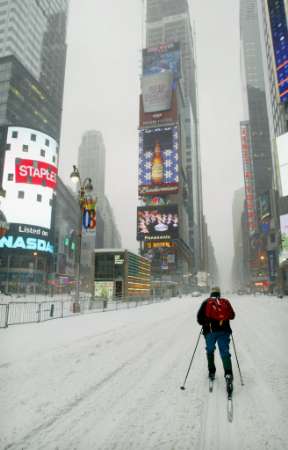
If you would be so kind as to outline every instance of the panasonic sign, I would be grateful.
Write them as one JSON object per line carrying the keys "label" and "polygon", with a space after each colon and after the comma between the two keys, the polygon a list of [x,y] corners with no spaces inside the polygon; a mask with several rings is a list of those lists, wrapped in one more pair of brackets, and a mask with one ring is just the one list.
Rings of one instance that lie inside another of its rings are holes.
{"label": "panasonic sign", "polygon": [[16,237],[11,235],[6,235],[0,238],[0,249],[3,248],[12,249],[35,250],[39,251],[53,254],[54,250],[52,244],[48,241],[41,239],[29,237],[26,238],[21,236]]}

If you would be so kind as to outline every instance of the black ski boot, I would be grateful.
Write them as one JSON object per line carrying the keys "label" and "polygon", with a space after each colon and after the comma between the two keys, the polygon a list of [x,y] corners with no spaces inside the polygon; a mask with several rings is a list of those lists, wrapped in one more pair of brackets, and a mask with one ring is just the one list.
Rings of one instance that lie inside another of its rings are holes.
{"label": "black ski boot", "polygon": [[231,374],[226,374],[225,377],[226,382],[226,386],[228,397],[230,397],[232,396],[233,388],[233,375]]}
{"label": "black ski boot", "polygon": [[215,368],[214,357],[214,353],[210,354],[207,353],[208,370],[209,374],[208,376],[210,380],[214,381],[215,377],[216,367]]}
{"label": "black ski boot", "polygon": [[209,380],[214,381],[215,379],[215,372],[210,371],[208,375]]}

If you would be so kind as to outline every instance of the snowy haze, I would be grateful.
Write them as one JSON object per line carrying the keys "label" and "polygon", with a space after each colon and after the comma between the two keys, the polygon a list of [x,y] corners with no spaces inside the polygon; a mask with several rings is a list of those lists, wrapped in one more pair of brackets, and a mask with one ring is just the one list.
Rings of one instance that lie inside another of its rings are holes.
{"label": "snowy haze", "polygon": [[216,362],[217,370],[213,393],[208,393],[208,383],[204,339],[200,341],[186,384],[186,391],[180,390],[200,331],[195,315],[202,300],[188,297],[137,308],[61,319],[39,324],[16,325],[0,331],[0,449],[5,450],[211,450],[282,450],[287,449],[288,429],[288,384],[287,380],[288,366],[286,354],[288,311],[288,303],[274,297],[261,296],[253,297],[235,296],[231,300],[237,316],[231,324],[244,383],[241,387],[234,352],[232,358],[235,378],[233,400],[234,418],[232,424],[227,421],[225,385],[221,363],[217,352]]}
{"label": "snowy haze", "polygon": [[[135,251],[138,247],[135,236],[136,224],[138,153],[138,137],[137,133],[140,85],[142,34],[142,0],[107,1],[101,3],[90,0],[81,1],[71,0],[67,41],[68,45],[60,165],[60,174],[67,183],[73,166],[76,160],[82,133],[89,129],[96,129],[102,132],[107,151],[106,162],[106,192],[111,202],[122,238],[123,246]],[[206,2],[194,0],[190,2],[192,24],[196,34],[198,73],[198,86],[200,113],[200,133],[203,183],[204,211],[208,224],[208,231],[212,238],[223,282],[228,283],[233,254],[232,241],[232,204],[233,192],[243,185],[239,134],[242,106],[240,93],[239,40],[238,1],[209,2],[209,15]]]}

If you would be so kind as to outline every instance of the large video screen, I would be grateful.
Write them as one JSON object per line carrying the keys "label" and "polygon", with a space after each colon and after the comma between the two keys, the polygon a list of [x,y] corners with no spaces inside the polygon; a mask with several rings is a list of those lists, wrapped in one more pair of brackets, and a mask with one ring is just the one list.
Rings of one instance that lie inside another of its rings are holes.
{"label": "large video screen", "polygon": [[281,196],[288,196],[288,133],[286,133],[276,138],[277,145],[278,159],[280,176],[281,188]]}
{"label": "large video screen", "polygon": [[176,126],[164,127],[144,129],[139,131],[139,171],[138,175],[139,195],[163,193],[173,193],[178,191],[179,181],[179,161],[178,148],[179,144],[178,139],[178,130]]}
{"label": "large video screen", "polygon": [[280,223],[281,233],[282,249],[288,251],[288,214],[285,214],[280,216]]}
{"label": "large video screen", "polygon": [[54,193],[57,181],[58,145],[54,139],[46,134],[36,130],[22,127],[8,127],[4,152],[3,187],[6,192],[6,197],[0,197],[0,210],[11,227],[0,243],[0,248],[18,248],[53,252],[49,239]]}
{"label": "large video screen", "polygon": [[165,111],[169,110],[171,107],[172,94],[173,74],[171,71],[167,71],[161,73],[149,75],[144,75],[141,80],[141,86],[143,98],[144,113],[149,113]]}
{"label": "large video screen", "polygon": [[179,79],[181,76],[181,56],[179,43],[173,43],[169,44],[164,44],[158,47],[144,49],[142,54],[143,60],[143,75],[154,74],[161,72],[168,71],[166,70],[172,71],[174,75],[174,79]]}
{"label": "large video screen", "polygon": [[287,20],[284,2],[284,0],[268,0],[268,5],[270,20],[274,53],[275,62],[280,100],[283,103],[288,101],[288,37]]}
{"label": "large video screen", "polygon": [[178,238],[179,234],[179,224],[178,205],[164,205],[166,206],[150,207],[137,207],[137,241],[147,241],[166,240]]}

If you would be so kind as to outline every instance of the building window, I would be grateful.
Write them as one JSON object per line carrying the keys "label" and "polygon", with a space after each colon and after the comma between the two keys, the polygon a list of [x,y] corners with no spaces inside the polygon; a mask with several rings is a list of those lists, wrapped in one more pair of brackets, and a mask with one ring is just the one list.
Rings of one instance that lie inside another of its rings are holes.
{"label": "building window", "polygon": [[52,158],[52,162],[55,163],[56,163],[56,157],[54,155]]}
{"label": "building window", "polygon": [[37,202],[41,202],[42,200],[42,195],[41,194],[37,194]]}
{"label": "building window", "polygon": [[28,152],[28,145],[26,145],[24,144],[22,148],[23,152]]}
{"label": "building window", "polygon": [[18,191],[18,197],[19,199],[23,199],[24,197],[24,191]]}
{"label": "building window", "polygon": [[18,132],[17,131],[13,131],[12,134],[12,138],[17,138],[18,136]]}
{"label": "building window", "polygon": [[8,181],[13,181],[14,175],[10,173],[9,175],[8,173]]}
{"label": "building window", "polygon": [[45,144],[48,148],[50,143],[48,139],[45,139]]}
{"label": "building window", "polygon": [[35,134],[31,134],[30,138],[32,142],[33,141],[36,141],[36,135]]}
{"label": "building window", "polygon": [[11,144],[6,144],[6,148],[4,149],[9,150],[11,149]]}
{"label": "building window", "polygon": [[41,149],[40,151],[40,155],[43,157],[45,157],[45,150]]}

